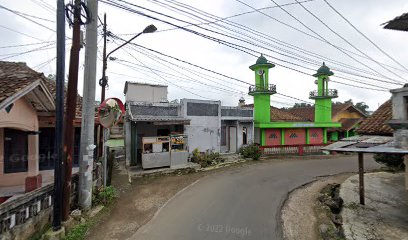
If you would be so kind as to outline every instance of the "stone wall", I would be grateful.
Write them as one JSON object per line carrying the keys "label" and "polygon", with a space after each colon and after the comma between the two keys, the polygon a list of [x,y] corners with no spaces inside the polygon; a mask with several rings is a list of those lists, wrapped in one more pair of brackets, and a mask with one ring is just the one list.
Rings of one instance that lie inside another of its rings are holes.
{"label": "stone wall", "polygon": [[[50,184],[20,196],[15,197],[0,205],[0,240],[10,240],[27,239],[36,232],[44,228],[46,225],[51,224],[53,199],[53,185]],[[78,197],[78,175],[73,175],[72,179],[71,208],[76,208]]]}

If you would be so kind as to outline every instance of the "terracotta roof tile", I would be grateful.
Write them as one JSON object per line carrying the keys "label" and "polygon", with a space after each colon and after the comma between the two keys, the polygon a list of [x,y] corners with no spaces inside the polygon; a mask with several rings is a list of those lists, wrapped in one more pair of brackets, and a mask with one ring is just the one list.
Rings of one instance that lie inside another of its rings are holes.
{"label": "terracotta roof tile", "polygon": [[[271,122],[275,122],[286,121],[291,122],[308,121],[308,120],[290,113],[284,110],[279,109],[275,107],[271,106],[270,110]],[[253,109],[254,105],[252,104],[248,104],[243,107],[252,107]]]}
{"label": "terracotta roof tile", "polygon": [[[0,103],[9,97],[15,94],[22,89],[26,87],[34,81],[41,79],[45,84],[55,100],[56,95],[55,86],[55,81],[49,79],[45,77],[43,73],[40,73],[35,71],[22,62],[14,62],[0,61]],[[82,102],[82,97],[78,95],[77,96],[76,116],[81,118]]]}
{"label": "terracotta roof tile", "polygon": [[[309,121],[314,121],[314,116],[315,110],[314,106],[309,106],[311,107],[304,107],[292,108],[284,110],[290,113],[308,120]],[[350,103],[343,103],[335,104],[336,103],[332,104],[332,117],[333,117],[339,113],[351,107],[356,108]]]}
{"label": "terracotta roof tile", "polygon": [[12,96],[24,88],[30,85],[32,82],[41,78],[40,74],[33,71],[25,65],[25,63],[10,62],[6,62],[0,61],[0,103],[11,96]]}
{"label": "terracotta roof tile", "polygon": [[271,120],[272,122],[277,121],[284,121],[293,122],[297,122],[301,121],[301,122],[305,121],[309,121],[309,120],[293,114],[277,108],[271,106]]}
{"label": "terracotta roof tile", "polygon": [[387,125],[387,122],[392,119],[392,103],[390,99],[383,104],[370,116],[362,122],[360,126],[357,130],[357,132],[361,134],[374,135],[392,135],[393,131],[393,129]]}

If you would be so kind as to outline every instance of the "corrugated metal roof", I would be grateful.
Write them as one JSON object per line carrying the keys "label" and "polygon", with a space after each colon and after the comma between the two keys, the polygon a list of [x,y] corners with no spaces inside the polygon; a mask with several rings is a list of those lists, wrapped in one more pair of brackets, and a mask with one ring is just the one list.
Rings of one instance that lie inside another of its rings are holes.
{"label": "corrugated metal roof", "polygon": [[408,154],[408,150],[399,148],[396,148],[394,142],[393,143],[394,138],[385,136],[356,136],[344,139],[337,142],[324,147],[321,149],[324,150],[342,152],[353,152],[374,153],[391,153]]}

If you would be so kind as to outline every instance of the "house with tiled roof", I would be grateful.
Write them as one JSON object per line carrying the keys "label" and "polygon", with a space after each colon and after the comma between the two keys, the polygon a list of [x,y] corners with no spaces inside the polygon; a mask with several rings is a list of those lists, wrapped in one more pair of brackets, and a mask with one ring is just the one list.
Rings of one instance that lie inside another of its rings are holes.
{"label": "house with tiled roof", "polygon": [[[333,103],[332,108],[331,117],[333,122],[338,122],[342,124],[340,128],[328,128],[329,139],[332,141],[336,141],[343,138],[356,135],[356,130],[364,119],[367,117],[362,111],[357,108],[351,103]],[[310,121],[313,121],[315,117],[315,109],[314,105],[309,107],[300,107],[285,109],[284,111],[292,114],[306,119]]]}
{"label": "house with tiled roof", "polygon": [[393,101],[389,100],[384,103],[370,116],[362,122],[360,126],[357,130],[357,133],[367,135],[375,135],[392,136],[394,131],[387,123],[392,119],[392,102]]}
{"label": "house with tiled roof", "polygon": [[[39,187],[45,182],[53,181],[53,165],[54,161],[52,157],[54,152],[55,100],[55,81],[45,77],[43,73],[39,73],[33,70],[24,63],[0,61],[0,203],[9,197],[13,195],[30,191]],[[75,157],[74,164],[77,159],[79,154],[80,120],[82,98],[78,95],[75,125],[76,137]]]}

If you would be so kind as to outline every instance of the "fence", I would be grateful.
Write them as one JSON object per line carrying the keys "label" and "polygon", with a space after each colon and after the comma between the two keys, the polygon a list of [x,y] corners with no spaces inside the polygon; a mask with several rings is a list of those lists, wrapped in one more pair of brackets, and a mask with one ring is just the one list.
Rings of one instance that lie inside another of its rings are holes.
{"label": "fence", "polygon": [[[33,191],[22,195],[8,201],[0,205],[0,239],[25,239],[49,223],[51,215],[53,200],[53,184],[50,184]],[[71,208],[76,207],[78,200],[78,194],[79,178],[78,174],[72,175]]]}
{"label": "fence", "polygon": [[260,146],[261,151],[263,155],[277,155],[292,154],[296,154],[300,155],[318,153],[322,152],[320,149],[328,144],[309,144],[307,145],[286,145],[266,146]]}

